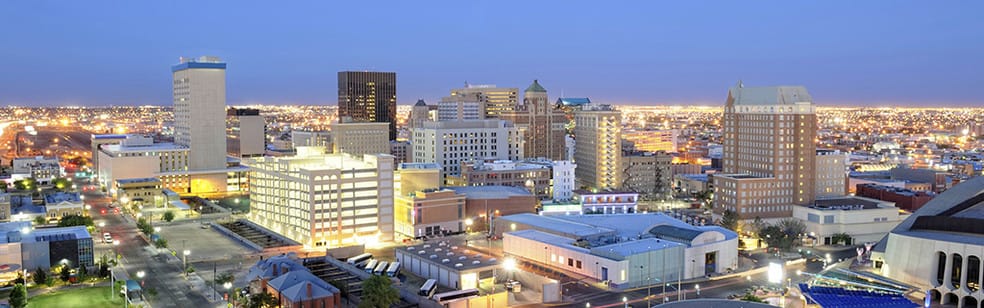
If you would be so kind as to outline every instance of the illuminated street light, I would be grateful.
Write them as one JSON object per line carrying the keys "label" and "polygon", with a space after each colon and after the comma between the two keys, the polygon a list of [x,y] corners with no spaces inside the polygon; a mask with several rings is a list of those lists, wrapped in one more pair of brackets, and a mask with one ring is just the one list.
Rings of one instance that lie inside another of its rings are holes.
{"label": "illuminated street light", "polygon": [[503,268],[507,270],[508,271],[512,271],[516,269],[516,263],[515,259],[511,258],[506,258],[503,263]]}
{"label": "illuminated street light", "polygon": [[783,265],[779,263],[771,262],[773,263],[769,263],[768,270],[768,281],[771,283],[775,283],[777,284],[783,282]]}

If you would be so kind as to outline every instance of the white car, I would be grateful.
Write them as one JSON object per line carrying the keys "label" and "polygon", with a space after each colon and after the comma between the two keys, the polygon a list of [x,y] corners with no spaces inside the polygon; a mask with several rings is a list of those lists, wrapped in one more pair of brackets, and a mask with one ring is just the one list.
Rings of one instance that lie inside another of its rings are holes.
{"label": "white car", "polygon": [[108,232],[103,234],[104,243],[112,243],[113,241],[113,239],[110,233],[109,234]]}

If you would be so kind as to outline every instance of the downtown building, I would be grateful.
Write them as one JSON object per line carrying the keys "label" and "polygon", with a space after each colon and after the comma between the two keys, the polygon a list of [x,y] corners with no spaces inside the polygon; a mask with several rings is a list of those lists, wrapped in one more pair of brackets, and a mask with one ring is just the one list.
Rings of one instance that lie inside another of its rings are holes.
{"label": "downtown building", "polygon": [[523,157],[532,158],[545,158],[553,160],[565,160],[565,141],[567,120],[563,111],[556,108],[548,99],[547,91],[535,80],[524,92],[524,97],[522,103],[515,106],[513,110],[501,113],[499,118],[512,122],[523,134],[524,146]]}
{"label": "downtown building", "polygon": [[514,110],[518,103],[518,88],[501,88],[494,85],[475,85],[466,83],[464,88],[451,89],[451,95],[467,97],[476,96],[483,107],[484,115],[480,118],[499,118],[501,114]]}
{"label": "downtown building", "polygon": [[230,108],[227,112],[227,151],[229,156],[236,158],[262,156],[266,153],[266,137],[265,120],[258,109],[242,109]]}
{"label": "downtown building", "polygon": [[120,179],[158,177],[164,187],[183,194],[207,194],[240,191],[248,180],[246,173],[247,169],[227,159],[225,86],[226,64],[216,57],[201,57],[196,59],[182,58],[179,64],[172,66],[175,137],[173,143],[157,143],[150,137],[135,135],[93,135],[92,140],[93,148],[98,150],[92,157],[98,157],[97,178],[101,186],[108,187],[111,194],[116,195],[115,183]]}
{"label": "downtown building", "polygon": [[574,130],[576,140],[574,158],[576,165],[575,174],[579,187],[584,187],[600,189],[618,189],[623,183],[623,172],[621,142],[621,112],[609,105],[585,105],[579,110],[574,111],[574,120],[576,124]]}
{"label": "downtown building", "polygon": [[740,83],[729,90],[723,118],[724,142],[722,162],[723,173],[714,175],[714,213],[721,216],[724,211],[733,211],[743,219],[753,219],[757,217],[764,219],[791,217],[794,205],[811,205],[815,198],[816,121],[815,110],[810,94],[802,86],[745,87]]}
{"label": "downtown building", "polygon": [[396,91],[397,87],[396,80],[396,72],[373,72],[343,71],[338,73],[338,118],[350,117],[357,122],[366,122],[389,123],[388,140],[396,140]]}
{"label": "downtown building", "polygon": [[412,150],[412,161],[416,163],[436,163],[442,166],[443,176],[460,175],[461,161],[472,160],[514,160],[523,158],[523,146],[521,132],[509,122],[496,119],[452,121],[424,122],[420,127],[414,129],[411,140]]}
{"label": "downtown building", "polygon": [[665,152],[631,152],[623,154],[622,158],[623,170],[624,174],[621,189],[637,192],[642,195],[649,197],[662,198],[672,197],[673,176],[671,170],[672,156]]}
{"label": "downtown building", "polygon": [[300,147],[295,157],[265,157],[248,159],[243,162],[250,168],[250,207],[249,220],[300,243],[307,248],[322,247],[339,247],[362,244],[371,244],[383,241],[392,241],[394,232],[393,206],[393,157],[386,154],[355,156],[344,154],[323,154],[324,149],[312,147]]}
{"label": "downtown building", "polygon": [[552,161],[544,159],[528,159],[520,161],[500,160],[484,161],[480,160],[462,162],[459,175],[447,177],[448,186],[503,186],[522,187],[527,189],[539,199],[568,200],[573,196],[574,184],[574,170],[576,165],[569,161]]}

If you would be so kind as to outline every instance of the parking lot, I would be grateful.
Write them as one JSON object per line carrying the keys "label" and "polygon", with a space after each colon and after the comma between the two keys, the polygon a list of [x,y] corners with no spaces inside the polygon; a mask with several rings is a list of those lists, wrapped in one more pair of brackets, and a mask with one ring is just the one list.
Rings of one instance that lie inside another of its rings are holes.
{"label": "parking lot", "polygon": [[192,251],[188,258],[188,262],[195,262],[207,260],[228,260],[254,254],[255,252],[211,228],[203,229],[202,224],[195,222],[167,226],[163,226],[160,233],[168,242],[169,246],[180,255],[182,251],[186,249]]}

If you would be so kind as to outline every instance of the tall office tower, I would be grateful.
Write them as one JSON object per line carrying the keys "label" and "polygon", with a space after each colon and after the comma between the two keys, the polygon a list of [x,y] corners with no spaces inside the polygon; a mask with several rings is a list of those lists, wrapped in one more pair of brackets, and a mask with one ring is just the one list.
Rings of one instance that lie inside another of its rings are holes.
{"label": "tall office tower", "polygon": [[364,72],[344,71],[338,73],[338,112],[339,118],[347,116],[358,122],[385,122],[390,124],[389,140],[396,140],[396,72]]}
{"label": "tall office tower", "polygon": [[815,195],[816,122],[815,109],[810,95],[803,86],[745,87],[740,83],[729,91],[724,113],[724,144],[722,160],[723,174],[714,176],[716,190],[715,197],[715,211],[720,214],[727,210],[736,211],[743,219],[791,217],[793,204],[807,205],[813,202]]}
{"label": "tall office tower", "polygon": [[510,122],[496,119],[481,120],[424,122],[422,126],[417,128],[413,131],[411,143],[412,147],[411,153],[413,163],[436,163],[441,166],[444,176],[460,174],[461,160],[513,160],[522,158],[522,137],[519,132]]}
{"label": "tall office tower", "polygon": [[575,111],[574,116],[576,124],[574,131],[576,140],[574,159],[576,164],[575,175],[579,186],[602,189],[616,189],[622,185],[621,112],[608,105],[599,105],[595,106],[587,105]]}
{"label": "tall office tower", "polygon": [[465,88],[451,89],[451,95],[462,95],[477,94],[479,98],[485,107],[485,118],[497,118],[504,112],[513,110],[518,105],[518,88],[500,88],[493,85],[474,85],[466,83]]}
{"label": "tall office tower", "polygon": [[443,97],[438,104],[437,113],[438,111],[438,121],[450,121],[477,120],[485,118],[485,104],[481,99],[480,94],[475,93],[473,94],[453,94],[447,97]]}
{"label": "tall office tower", "polygon": [[547,92],[535,79],[532,84],[524,91],[523,103],[516,106],[515,110],[503,112],[500,116],[501,119],[513,122],[515,126],[524,132],[524,156],[528,158],[547,158],[553,160],[563,160],[565,155],[566,118],[562,110],[557,109],[548,99]]}
{"label": "tall office tower", "polygon": [[174,141],[176,145],[188,147],[190,151],[188,158],[188,169],[194,171],[226,169],[226,135],[226,114],[225,79],[226,65],[217,57],[204,56],[196,59],[181,58],[179,64],[172,67],[175,136]]}
{"label": "tall office tower", "polygon": [[246,157],[263,156],[266,150],[265,121],[260,114],[258,109],[241,109],[231,108],[228,111],[227,124],[227,145],[228,155],[241,158]]}
{"label": "tall office tower", "polygon": [[356,156],[345,154],[322,154],[325,150],[299,147],[295,157],[261,157],[245,159],[244,163],[250,167],[250,207],[249,220],[303,244],[306,248],[325,247],[331,248],[393,240],[393,157],[387,154]]}

